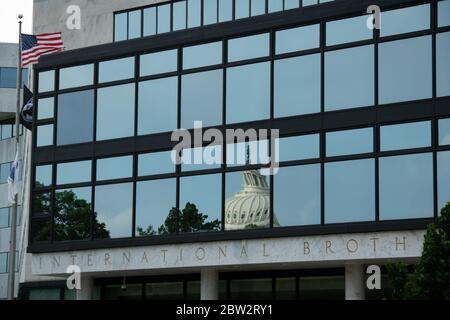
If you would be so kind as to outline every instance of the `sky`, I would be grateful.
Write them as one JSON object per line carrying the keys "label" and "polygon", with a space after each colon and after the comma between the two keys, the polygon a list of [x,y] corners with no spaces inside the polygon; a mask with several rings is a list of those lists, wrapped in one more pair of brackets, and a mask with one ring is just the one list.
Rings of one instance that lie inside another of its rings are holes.
{"label": "sky", "polygon": [[18,17],[19,13],[23,15],[23,28],[22,32],[30,34],[32,33],[32,20],[33,0],[0,0],[0,42],[18,43]]}

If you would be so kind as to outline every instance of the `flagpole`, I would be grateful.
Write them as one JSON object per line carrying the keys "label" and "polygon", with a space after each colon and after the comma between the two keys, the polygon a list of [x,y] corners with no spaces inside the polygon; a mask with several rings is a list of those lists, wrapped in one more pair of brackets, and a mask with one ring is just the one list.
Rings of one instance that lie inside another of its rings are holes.
{"label": "flagpole", "polygon": [[[10,251],[9,250],[8,290],[8,300],[13,300],[15,295],[15,284],[16,262],[16,246],[17,222],[18,196],[16,193],[14,197],[14,202],[12,207],[11,220]],[[20,14],[18,17],[19,21],[19,37],[18,56],[17,79],[17,93],[16,108],[15,129],[16,157],[19,151],[20,135],[20,99],[22,83],[22,67],[21,69],[22,59],[21,55],[22,47],[22,39],[21,35],[22,31],[22,21],[23,15]],[[17,182],[17,171],[16,173],[16,184]]]}

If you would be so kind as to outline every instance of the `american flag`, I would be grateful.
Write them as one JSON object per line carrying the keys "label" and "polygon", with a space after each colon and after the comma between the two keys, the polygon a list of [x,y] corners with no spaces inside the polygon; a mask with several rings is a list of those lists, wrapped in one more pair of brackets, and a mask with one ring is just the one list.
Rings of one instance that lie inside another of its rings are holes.
{"label": "american flag", "polygon": [[32,35],[22,34],[22,66],[24,67],[30,64],[37,63],[40,57],[40,56],[52,53],[59,52],[64,50],[64,45],[61,31],[56,33],[48,33],[44,34]]}

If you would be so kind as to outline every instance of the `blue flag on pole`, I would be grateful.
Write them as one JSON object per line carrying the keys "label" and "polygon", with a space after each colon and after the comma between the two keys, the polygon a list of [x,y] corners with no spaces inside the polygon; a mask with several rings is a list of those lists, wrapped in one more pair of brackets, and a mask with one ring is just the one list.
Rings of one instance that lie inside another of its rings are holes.
{"label": "blue flag on pole", "polygon": [[16,202],[15,196],[18,194],[19,188],[19,176],[18,178],[19,172],[19,157],[18,148],[16,151],[16,156],[11,168],[10,174],[7,180],[8,186],[8,199],[11,204],[15,204]]}

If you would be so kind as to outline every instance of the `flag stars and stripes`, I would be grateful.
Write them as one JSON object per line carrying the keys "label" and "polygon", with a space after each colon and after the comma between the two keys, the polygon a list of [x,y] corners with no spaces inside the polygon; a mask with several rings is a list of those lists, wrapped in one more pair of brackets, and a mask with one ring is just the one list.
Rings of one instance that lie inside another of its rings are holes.
{"label": "flag stars and stripes", "polygon": [[48,33],[44,34],[32,35],[22,34],[22,66],[24,67],[28,65],[33,63],[37,63],[40,57],[47,54],[63,51],[64,49],[64,45],[61,32],[54,33]]}

